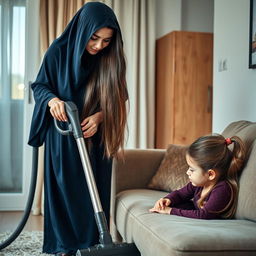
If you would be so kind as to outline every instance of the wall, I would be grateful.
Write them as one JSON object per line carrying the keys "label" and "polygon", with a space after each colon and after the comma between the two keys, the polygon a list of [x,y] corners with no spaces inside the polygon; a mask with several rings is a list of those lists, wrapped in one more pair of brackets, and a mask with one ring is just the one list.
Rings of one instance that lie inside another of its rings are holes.
{"label": "wall", "polygon": [[206,32],[213,32],[213,27],[214,5],[214,0],[182,0],[182,21],[181,30],[189,31]]}
{"label": "wall", "polygon": [[156,37],[157,39],[166,34],[174,30],[185,30],[190,31],[209,32],[213,32],[213,28],[214,2],[213,0],[156,0],[156,8],[155,12],[156,18]]}
{"label": "wall", "polygon": [[[214,71],[213,94],[213,131],[220,133],[231,121],[242,120],[256,121],[256,70],[248,69],[249,37],[249,1],[239,0],[215,0],[214,31]],[[219,69],[219,64],[224,60],[226,60],[226,66],[227,70],[221,71]]]}
{"label": "wall", "polygon": [[157,39],[173,30],[181,30],[181,0],[156,0],[155,10],[156,32],[156,37]]}

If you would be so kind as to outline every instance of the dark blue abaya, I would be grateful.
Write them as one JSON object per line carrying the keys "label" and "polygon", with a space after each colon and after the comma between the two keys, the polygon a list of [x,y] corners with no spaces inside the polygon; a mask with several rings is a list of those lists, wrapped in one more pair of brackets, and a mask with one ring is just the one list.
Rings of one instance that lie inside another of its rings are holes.
{"label": "dark blue abaya", "polygon": [[[44,236],[43,253],[72,252],[98,243],[98,232],[94,218],[94,214],[75,139],[71,136],[64,136],[59,134],[54,127],[53,119],[49,111],[48,103],[52,98],[57,97],[64,101],[72,101],[77,105],[81,116],[84,103],[84,97],[86,93],[86,86],[90,74],[97,65],[97,61],[100,61],[100,54],[89,58],[84,52],[88,41],[96,30],[105,27],[110,27],[120,34],[120,29],[113,11],[103,3],[91,2],[84,5],[73,18],[61,36],[52,43],[46,53],[36,80],[32,85],[35,100],[35,104],[29,140],[29,145],[37,147],[45,143],[45,191]],[[112,161],[104,156],[104,147],[101,142],[101,135],[99,131],[92,138],[92,147],[90,151],[90,158],[103,208],[108,221],[109,220],[110,202],[110,186]]]}

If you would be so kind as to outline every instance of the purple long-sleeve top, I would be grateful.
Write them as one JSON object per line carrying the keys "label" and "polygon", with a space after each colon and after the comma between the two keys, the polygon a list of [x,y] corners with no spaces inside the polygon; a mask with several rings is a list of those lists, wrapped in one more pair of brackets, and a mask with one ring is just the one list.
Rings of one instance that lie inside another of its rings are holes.
{"label": "purple long-sleeve top", "polygon": [[[185,217],[201,219],[221,219],[221,214],[216,212],[223,210],[227,206],[231,199],[232,193],[230,185],[225,181],[219,181],[207,196],[203,208],[198,208],[197,202],[200,197],[203,187],[199,187],[193,186],[191,182],[182,188],[178,190],[171,192],[164,198],[168,198],[172,201],[170,206],[172,209],[170,213],[172,215],[184,216]],[[193,199],[193,203],[191,203],[191,199]],[[188,206],[190,202],[190,207]]]}

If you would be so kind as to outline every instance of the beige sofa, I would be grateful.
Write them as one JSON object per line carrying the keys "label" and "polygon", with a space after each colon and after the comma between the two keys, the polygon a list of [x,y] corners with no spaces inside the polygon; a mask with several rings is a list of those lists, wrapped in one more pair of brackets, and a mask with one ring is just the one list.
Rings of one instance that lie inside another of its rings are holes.
{"label": "beige sofa", "polygon": [[238,206],[235,219],[229,220],[208,220],[192,219],[178,216],[149,213],[148,209],[152,207],[157,199],[166,195],[166,192],[151,190],[146,187],[148,183],[158,168],[165,154],[165,150],[125,150],[125,162],[115,160],[113,167],[113,190],[116,194],[115,205],[112,206],[114,224],[117,230],[117,235],[125,241],[130,242],[134,241],[140,251],[142,256],[147,256],[200,255],[205,256],[222,255],[243,256],[256,255],[256,139],[256,123],[244,121],[239,121],[230,124],[224,131],[223,134],[226,138],[235,135],[240,136],[246,143],[248,150],[248,159],[239,180],[240,189],[238,201]]}

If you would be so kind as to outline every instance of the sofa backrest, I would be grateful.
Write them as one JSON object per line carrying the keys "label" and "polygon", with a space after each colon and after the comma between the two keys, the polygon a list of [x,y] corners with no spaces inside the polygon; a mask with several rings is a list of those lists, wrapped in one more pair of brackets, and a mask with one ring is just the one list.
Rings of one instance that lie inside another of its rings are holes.
{"label": "sofa backrest", "polygon": [[246,162],[239,179],[239,189],[238,202],[236,214],[235,218],[243,219],[247,219],[251,220],[256,221],[256,123],[251,122],[247,121],[238,121],[232,123],[226,127],[222,134],[225,138],[230,137],[235,135],[241,138],[245,143],[247,150],[248,150]]}

